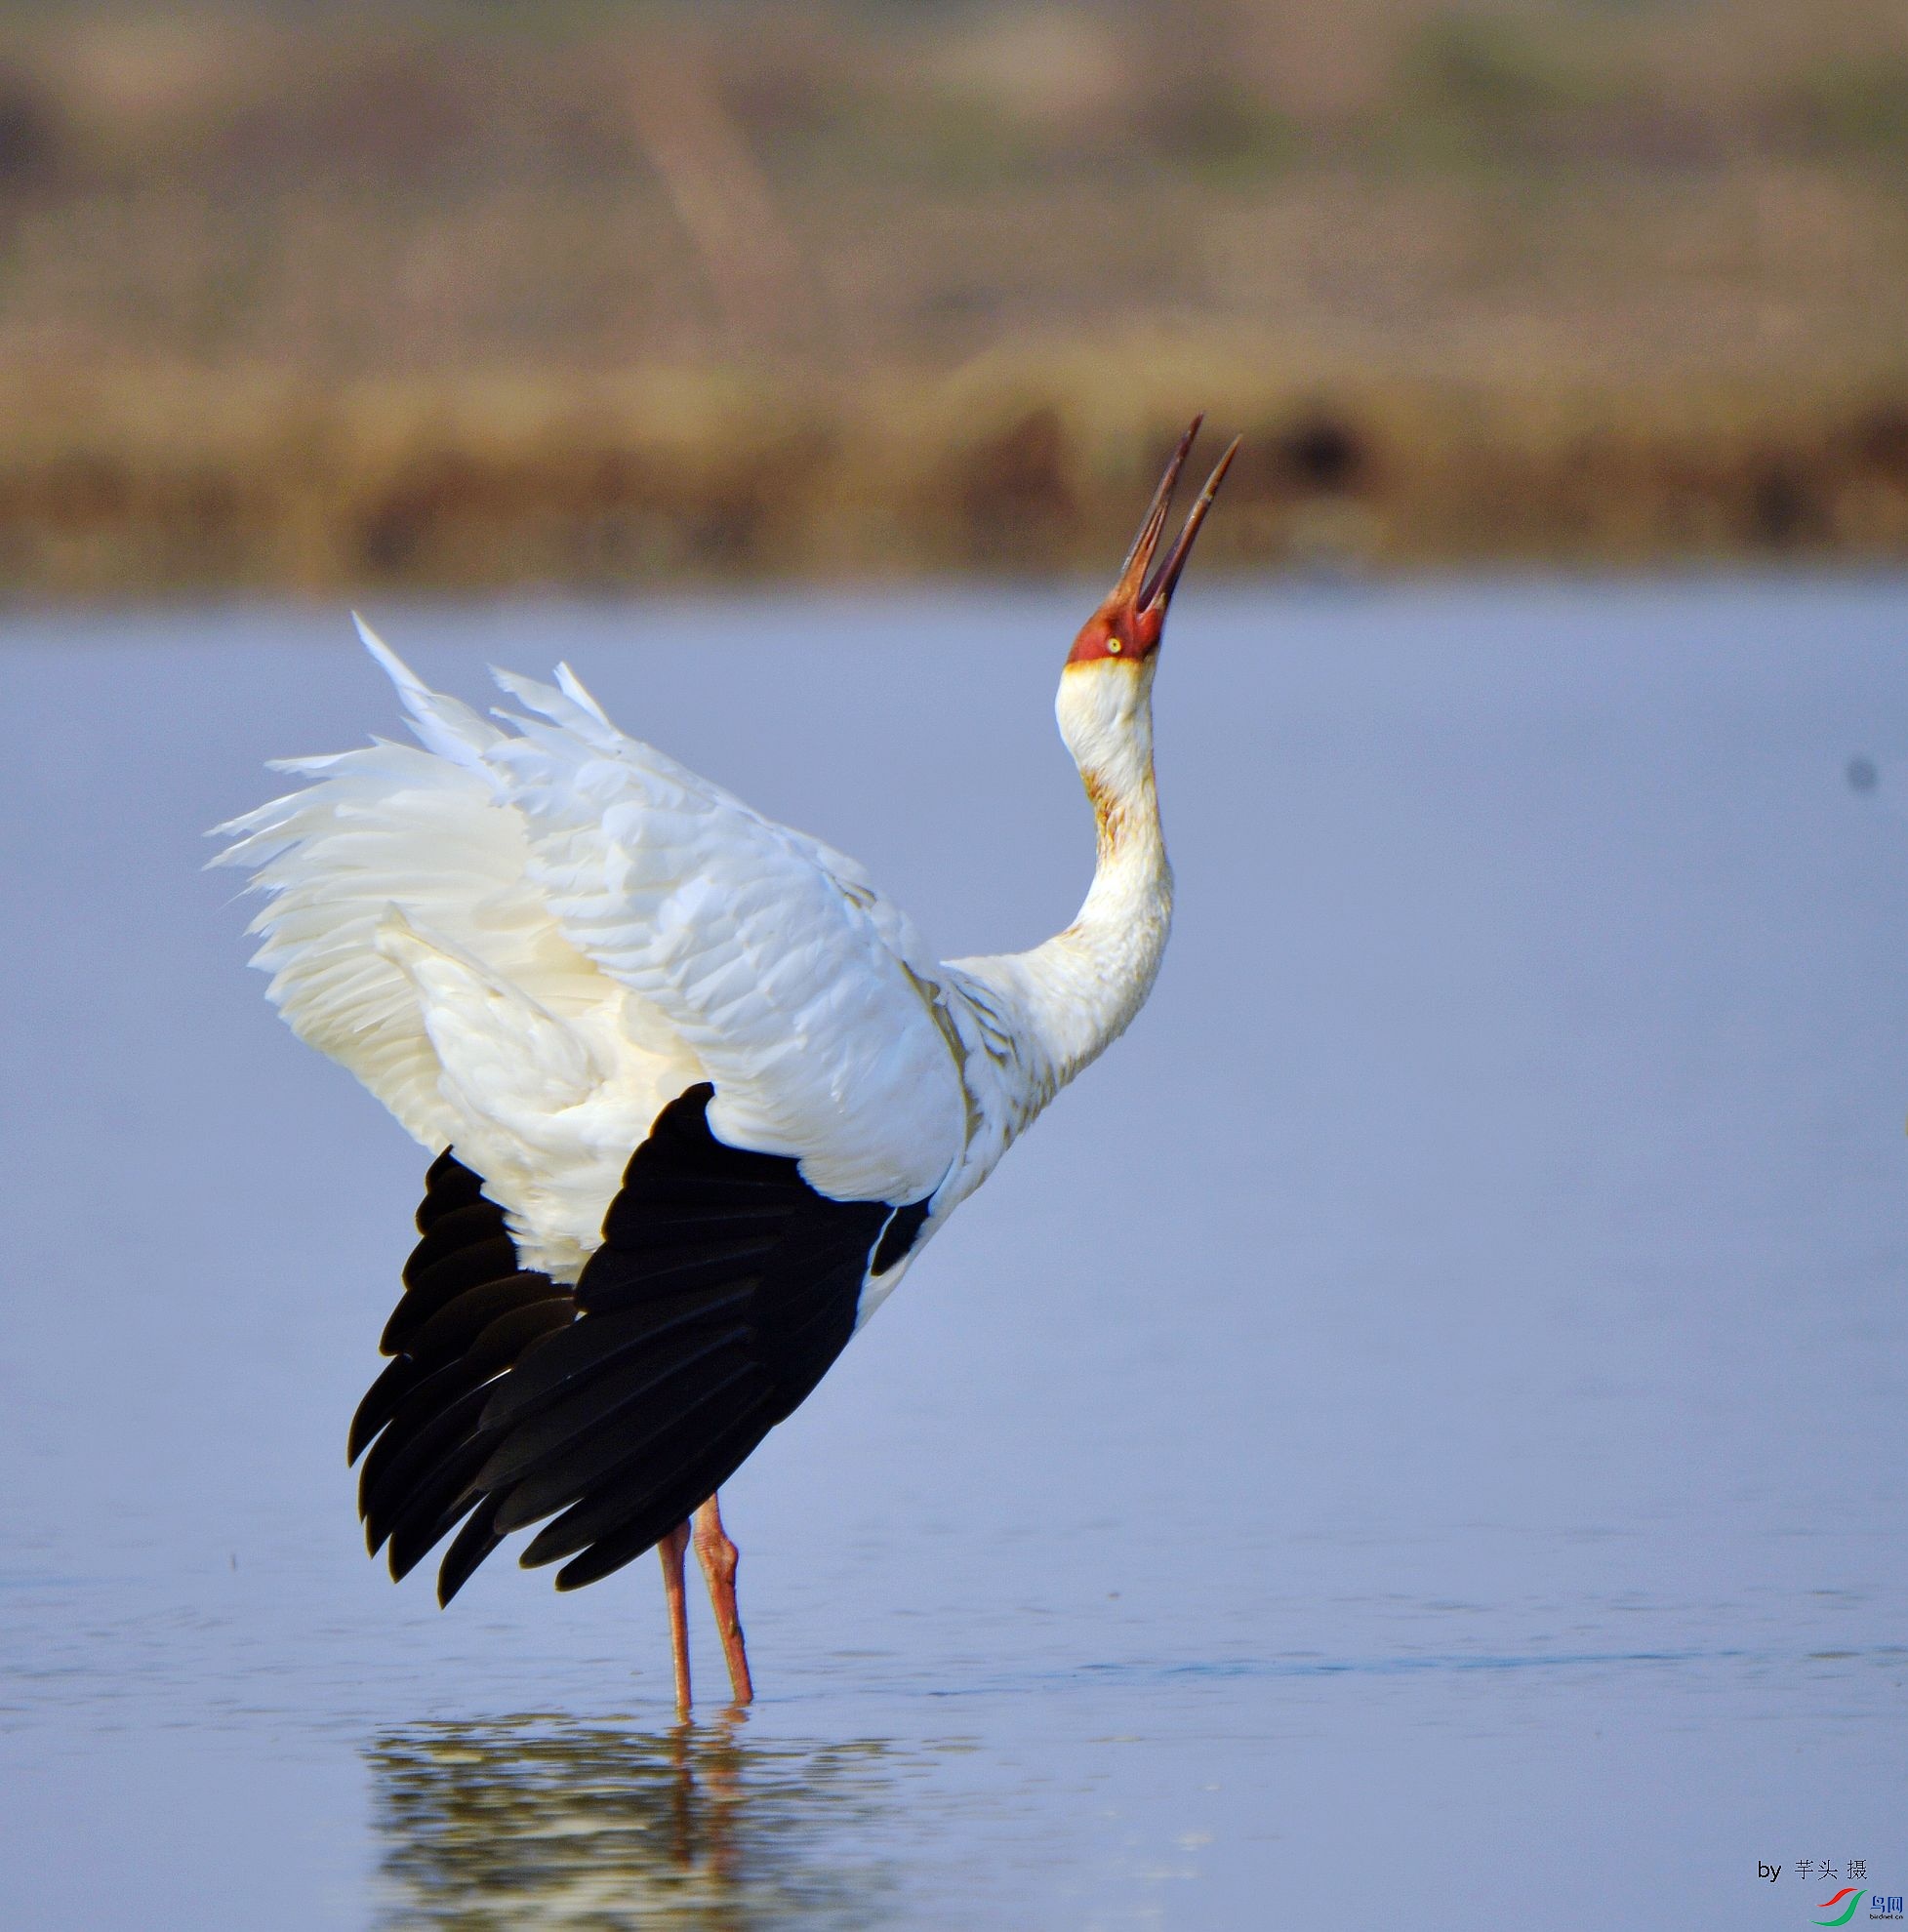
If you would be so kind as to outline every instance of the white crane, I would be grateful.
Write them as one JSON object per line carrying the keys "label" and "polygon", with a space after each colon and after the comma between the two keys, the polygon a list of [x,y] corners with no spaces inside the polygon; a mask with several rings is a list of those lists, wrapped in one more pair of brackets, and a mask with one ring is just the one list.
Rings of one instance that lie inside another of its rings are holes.
{"label": "white crane", "polygon": [[854,861],[777,823],[616,728],[565,666],[552,687],[498,672],[520,710],[487,718],[428,689],[361,624],[364,642],[392,679],[422,749],[392,744],[281,764],[311,783],[218,829],[235,839],[214,863],[247,866],[269,902],[254,922],[271,998],[298,1035],[351,1070],[435,1156],[401,1296],[381,1342],[391,1361],[364,1397],[349,1433],[368,1543],[399,1579],[455,1528],[438,1575],[444,1604],[509,1532],[542,1523],[520,1557],[526,1568],[564,1559],[556,1587],[580,1587],[661,1546],[679,1708],[690,1702],[682,1572],[691,1517],[738,1703],[752,1695],[717,1488],[813,1388],[938,1228],[1055,1094],[1127,1026],[1152,989],[1167,936],[1172,900],[1152,762],[1151,693],[1167,604],[1238,443],[1227,450],[1163,560],[1155,556],[1197,419],[1173,454],[1115,588],[1078,634],[1061,677],[1056,716],[1096,813],[1099,862],[1074,923],[1030,952],[939,963]]}

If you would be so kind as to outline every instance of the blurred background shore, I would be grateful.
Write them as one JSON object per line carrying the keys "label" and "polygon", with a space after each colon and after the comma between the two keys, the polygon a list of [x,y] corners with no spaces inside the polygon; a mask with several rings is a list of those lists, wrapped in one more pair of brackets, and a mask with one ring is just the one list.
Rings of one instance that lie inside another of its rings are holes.
{"label": "blurred background shore", "polygon": [[504,585],[1098,570],[1121,543],[1162,451],[1194,407],[1248,437],[1209,556],[1243,568],[1908,556],[1908,13],[1879,0],[1238,0],[1238,4],[518,5],[202,9],[0,5],[0,587],[28,595]]}

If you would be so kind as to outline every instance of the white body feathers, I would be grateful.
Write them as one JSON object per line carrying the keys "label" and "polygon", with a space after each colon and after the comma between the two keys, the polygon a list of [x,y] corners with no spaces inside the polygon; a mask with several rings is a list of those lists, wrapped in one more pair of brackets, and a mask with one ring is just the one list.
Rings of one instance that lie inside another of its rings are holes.
{"label": "white body feathers", "polygon": [[[714,1084],[709,1126],[729,1145],[797,1158],[808,1185],[837,1199],[933,1202],[923,1241],[1056,1091],[1125,1026],[1150,991],[1170,921],[1170,888],[1153,788],[1149,704],[1152,664],[1071,665],[1061,680],[1060,720],[1100,816],[1100,866],[1078,920],[1034,952],[935,965],[912,925],[851,860],[776,823],[613,726],[565,667],[554,688],[499,674],[522,711],[495,723],[427,689],[366,630],[364,641],[392,678],[423,748],[388,744],[282,765],[312,783],[219,829],[236,839],[215,863],[248,866],[271,901],[254,922],[272,999],[299,1036],[348,1067],[428,1149],[453,1146],[505,1210],[524,1266],[571,1282],[593,1248],[629,1159],[662,1107],[699,1079]],[[862,1319],[906,1271],[898,1267],[863,1294]]]}

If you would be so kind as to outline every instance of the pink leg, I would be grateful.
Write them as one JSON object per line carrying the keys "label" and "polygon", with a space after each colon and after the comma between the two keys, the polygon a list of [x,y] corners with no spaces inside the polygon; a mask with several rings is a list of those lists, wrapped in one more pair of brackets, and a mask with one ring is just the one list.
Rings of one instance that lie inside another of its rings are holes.
{"label": "pink leg", "polygon": [[696,1512],[694,1534],[696,1552],[704,1570],[724,1651],[736,1706],[752,1702],[752,1686],[737,1606],[735,1583],[739,1550],[725,1533],[720,1517],[718,1498],[713,1494]]}
{"label": "pink leg", "polygon": [[687,1717],[691,1708],[691,1699],[684,1580],[685,1557],[690,1540],[689,1525],[685,1522],[668,1533],[657,1545],[664,1571],[672,1652],[677,1715]]}

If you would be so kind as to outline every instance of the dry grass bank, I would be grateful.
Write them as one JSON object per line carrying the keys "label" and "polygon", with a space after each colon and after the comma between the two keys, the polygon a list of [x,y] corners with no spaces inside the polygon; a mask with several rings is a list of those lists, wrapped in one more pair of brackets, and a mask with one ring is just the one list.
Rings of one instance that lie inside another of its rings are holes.
{"label": "dry grass bank", "polygon": [[0,454],[0,580],[27,589],[82,594],[218,584],[331,592],[355,586],[625,585],[689,579],[1103,570],[1122,543],[1191,393],[1248,438],[1202,553],[1214,566],[1397,565],[1523,558],[1638,563],[1736,555],[1885,561],[1908,557],[1908,392],[1890,387],[1766,396],[1477,391],[1393,384],[1279,389],[1205,363],[1136,397],[1120,378],[1124,363],[1075,360],[920,383],[890,382],[848,396],[696,378],[398,380],[318,387],[276,377],[193,377],[6,395],[14,434]]}

